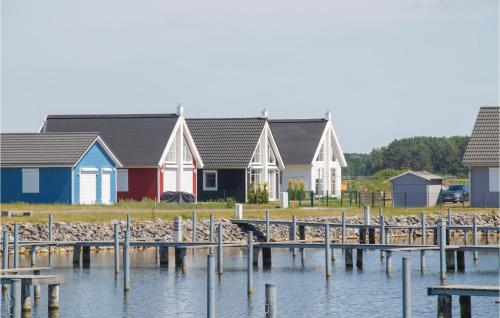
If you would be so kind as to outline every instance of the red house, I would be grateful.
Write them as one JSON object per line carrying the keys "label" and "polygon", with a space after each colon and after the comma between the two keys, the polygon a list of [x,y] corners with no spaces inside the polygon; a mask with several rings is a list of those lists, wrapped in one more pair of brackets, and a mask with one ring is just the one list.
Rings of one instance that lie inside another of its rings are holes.
{"label": "red house", "polygon": [[141,200],[148,198],[159,201],[165,191],[186,192],[196,195],[196,181],[197,169],[204,167],[186,123],[182,111],[182,107],[179,106],[177,114],[124,114],[102,115],[48,115],[40,131],[47,132],[100,132],[102,137],[113,151],[122,160],[123,168],[118,170],[117,185],[118,200]]}

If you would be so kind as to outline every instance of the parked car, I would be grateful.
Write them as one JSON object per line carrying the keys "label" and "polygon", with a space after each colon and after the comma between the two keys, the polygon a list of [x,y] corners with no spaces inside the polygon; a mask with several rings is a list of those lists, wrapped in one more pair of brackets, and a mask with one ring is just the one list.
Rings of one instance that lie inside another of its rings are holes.
{"label": "parked car", "polygon": [[455,185],[450,185],[447,190],[442,190],[440,194],[440,198],[439,199],[441,203],[450,202],[456,203],[458,202],[462,203],[469,200],[470,193],[470,189],[469,185],[465,184],[457,184]]}

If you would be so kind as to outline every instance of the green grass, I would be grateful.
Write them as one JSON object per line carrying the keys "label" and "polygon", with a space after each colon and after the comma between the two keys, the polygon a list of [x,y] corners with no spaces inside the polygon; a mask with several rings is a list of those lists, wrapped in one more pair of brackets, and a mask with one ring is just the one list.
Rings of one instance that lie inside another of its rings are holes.
{"label": "green grass", "polygon": [[[223,202],[199,203],[192,205],[183,205],[163,203],[156,204],[152,202],[135,202],[119,203],[111,206],[101,205],[90,206],[86,205],[36,204],[17,203],[13,204],[2,204],[1,209],[13,211],[33,210],[33,217],[24,217],[2,218],[1,223],[47,223],[49,213],[52,213],[54,222],[109,222],[113,220],[125,220],[127,214],[131,212],[133,220],[153,220],[157,218],[170,220],[177,216],[190,219],[192,211],[196,210],[198,219],[208,218],[212,211],[217,218],[234,218],[234,208],[227,208]],[[265,210],[269,209],[273,219],[289,219],[295,214],[298,218],[315,217],[341,216],[341,208],[300,208],[280,209],[274,204],[258,205],[248,204],[244,205],[244,218],[261,219],[265,218]],[[445,213],[449,206],[430,208],[384,208],[384,215],[391,216],[416,215],[423,212],[430,214],[435,213]],[[472,213],[499,213],[499,209],[482,209],[457,206],[451,206],[453,213],[463,212]],[[363,209],[356,207],[345,207],[347,216],[363,215]],[[372,215],[378,215],[378,208],[372,208]]]}

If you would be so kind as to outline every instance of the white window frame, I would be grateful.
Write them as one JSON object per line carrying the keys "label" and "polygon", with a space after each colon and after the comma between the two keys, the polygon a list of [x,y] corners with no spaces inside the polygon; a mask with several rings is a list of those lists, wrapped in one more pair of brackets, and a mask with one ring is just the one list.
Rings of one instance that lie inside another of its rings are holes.
{"label": "white window frame", "polygon": [[489,177],[489,192],[500,192],[500,168],[498,167],[489,167],[488,171]]}
{"label": "white window frame", "polygon": [[[129,190],[129,176],[128,169],[117,169],[117,192],[128,192]],[[126,177],[123,177],[124,173]]]}
{"label": "white window frame", "polygon": [[335,168],[331,168],[330,176],[331,180],[330,179],[331,187],[330,196],[334,196],[336,193],[336,170]]}
{"label": "white window frame", "polygon": [[22,169],[22,193],[39,193],[39,169],[37,168],[28,168],[30,169],[25,168],[27,169]]}
{"label": "white window frame", "polygon": [[[165,157],[165,162],[174,163],[176,162],[176,155],[177,149],[176,151],[177,145],[177,137],[175,137],[170,146]],[[173,156],[173,160],[169,160],[172,158],[169,159],[170,156]]]}
{"label": "white window frame", "polygon": [[325,145],[324,142],[321,146],[317,156],[316,161],[321,162],[325,161],[325,153],[324,149]]}
{"label": "white window frame", "polygon": [[[187,143],[185,137],[183,140],[183,162],[186,163],[192,163],[193,159],[192,153]],[[188,156],[191,158],[187,159],[187,157]]]}
{"label": "white window frame", "polygon": [[256,148],[255,151],[254,157],[252,159],[252,163],[259,164],[261,163],[261,153],[262,149],[260,142],[259,143]]}
{"label": "white window frame", "polygon": [[[253,168],[250,171],[250,183],[253,183],[254,185],[254,189],[257,189],[258,186],[259,188],[262,182],[262,171],[261,169]],[[256,179],[256,176],[260,177],[257,179],[259,180],[254,181],[251,179]]]}
{"label": "white window frame", "polygon": [[268,142],[268,164],[275,165],[276,165],[276,156],[273,150],[270,142]]}
{"label": "white window frame", "polygon": [[[203,173],[203,191],[217,191],[218,189],[218,171],[216,170],[204,170]],[[215,187],[207,187],[206,184],[206,179],[207,181],[206,175],[208,174],[215,174]]]}

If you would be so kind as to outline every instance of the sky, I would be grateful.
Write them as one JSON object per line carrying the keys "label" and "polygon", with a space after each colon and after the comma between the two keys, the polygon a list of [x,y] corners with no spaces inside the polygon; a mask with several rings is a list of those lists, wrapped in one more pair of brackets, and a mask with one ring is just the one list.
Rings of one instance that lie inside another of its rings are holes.
{"label": "sky", "polygon": [[1,0],[1,132],[37,131],[46,114],[125,113],[172,113],[181,102],[187,117],[256,117],[266,107],[270,118],[322,118],[327,110],[331,111],[334,126],[344,152],[369,152],[372,148],[386,145],[395,139],[414,136],[446,136],[470,134],[480,105],[499,105],[499,0],[310,0],[239,1],[97,0],[75,1],[67,0]]}

